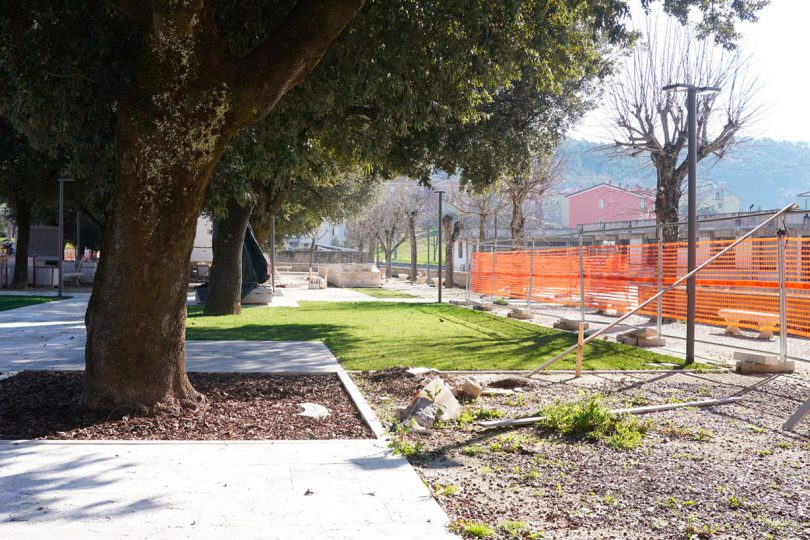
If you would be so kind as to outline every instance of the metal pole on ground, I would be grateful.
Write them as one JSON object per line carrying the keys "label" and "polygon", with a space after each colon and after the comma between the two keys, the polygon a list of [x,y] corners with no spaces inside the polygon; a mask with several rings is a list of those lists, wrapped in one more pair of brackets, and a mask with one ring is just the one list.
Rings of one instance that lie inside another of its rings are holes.
{"label": "metal pole on ground", "polygon": [[80,239],[80,213],[77,209],[76,216],[76,240],[74,256],[74,260],[78,263],[79,260],[81,260]]}
{"label": "metal pole on ground", "polygon": [[430,243],[430,228],[428,225],[427,234],[427,262],[426,281],[426,285],[430,286],[430,262],[431,258]]}
{"label": "metal pole on ground", "polygon": [[271,288],[271,292],[274,296],[275,292],[275,286],[276,264],[276,220],[275,216],[272,216],[271,221]]}
{"label": "metal pole on ground", "polygon": [[[657,293],[661,292],[663,284],[663,229],[661,224],[656,225],[657,241]],[[658,337],[661,338],[662,328],[662,298],[660,295],[657,300],[656,310],[657,318],[656,324]]]}
{"label": "metal pole on ground", "polygon": [[580,318],[580,333],[584,332],[585,316],[585,293],[584,270],[583,237],[583,232],[580,227],[579,234],[579,247],[578,251],[579,267]]}
{"label": "metal pole on ground", "polygon": [[438,281],[437,285],[438,289],[438,303],[442,303],[442,214],[443,210],[442,207],[443,191],[437,191],[439,199],[438,200],[438,209],[439,213],[438,228],[439,226],[437,247],[438,251],[438,266],[437,271],[438,277]]}
{"label": "metal pole on ground", "polygon": [[472,270],[471,265],[470,244],[468,241],[465,245],[466,249],[466,270],[465,295],[465,301],[469,303],[469,292],[471,280],[471,272]]}
{"label": "metal pole on ground", "polygon": [[780,335],[780,361],[784,363],[787,359],[787,333],[785,273],[786,274],[785,246],[787,238],[787,232],[784,217],[782,216],[779,221],[779,226],[777,231],[778,249],[778,269],[779,291],[779,313]]}
{"label": "metal pole on ground", "polygon": [[694,363],[696,290],[696,276],[692,272],[696,266],[697,218],[696,176],[697,156],[697,108],[696,101],[698,93],[704,94],[708,93],[719,92],[720,88],[712,87],[699,87],[689,84],[678,83],[664,86],[663,91],[687,91],[688,153],[687,157],[688,175],[688,240],[687,263],[687,274],[691,276],[687,281],[687,317],[686,340],[686,363]]}
{"label": "metal pole on ground", "polygon": [[531,241],[530,261],[529,276],[527,296],[527,305],[526,309],[529,310],[531,309],[531,300],[533,292],[533,264],[534,260],[535,240],[533,237]]}
{"label": "metal pole on ground", "polygon": [[492,260],[491,284],[490,302],[494,305],[494,286],[495,282],[496,262],[496,248],[494,245],[491,250],[492,254],[491,260]]}
{"label": "metal pole on ground", "polygon": [[[72,181],[72,179],[64,178],[59,178],[59,198],[58,221],[58,240],[59,244],[58,249],[58,297],[62,299],[63,293],[63,274],[64,252],[64,182]],[[34,274],[36,274],[36,266],[34,263]]]}

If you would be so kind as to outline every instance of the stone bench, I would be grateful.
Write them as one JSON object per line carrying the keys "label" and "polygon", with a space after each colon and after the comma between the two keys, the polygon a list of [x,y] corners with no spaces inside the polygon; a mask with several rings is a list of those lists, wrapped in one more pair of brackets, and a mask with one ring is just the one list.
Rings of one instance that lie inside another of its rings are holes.
{"label": "stone bench", "polygon": [[779,315],[771,313],[733,309],[720,309],[717,314],[727,322],[726,334],[733,335],[738,335],[742,332],[739,327],[741,323],[745,323],[756,326],[759,332],[758,339],[768,340],[773,338],[774,333],[779,323]]}
{"label": "stone bench", "polygon": [[63,281],[69,280],[76,285],[79,285],[83,274],[80,270],[79,272],[63,272]]}

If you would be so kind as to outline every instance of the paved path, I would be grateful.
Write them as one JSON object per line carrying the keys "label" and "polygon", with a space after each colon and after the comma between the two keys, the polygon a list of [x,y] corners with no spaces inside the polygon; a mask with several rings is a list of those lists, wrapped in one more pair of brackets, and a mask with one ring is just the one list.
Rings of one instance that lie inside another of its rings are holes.
{"label": "paved path", "polygon": [[[0,538],[18,539],[65,538],[152,538],[373,539],[414,539],[455,538],[445,531],[449,519],[406,460],[389,452],[383,439],[318,441],[138,441],[61,442],[57,441],[0,441]],[[0,312],[0,371],[27,369],[83,369],[84,326],[83,317],[88,295],[78,295],[69,300]],[[227,342],[193,341],[187,342],[189,371],[336,372],[364,415],[379,433],[379,422],[328,348],[320,342]]]}

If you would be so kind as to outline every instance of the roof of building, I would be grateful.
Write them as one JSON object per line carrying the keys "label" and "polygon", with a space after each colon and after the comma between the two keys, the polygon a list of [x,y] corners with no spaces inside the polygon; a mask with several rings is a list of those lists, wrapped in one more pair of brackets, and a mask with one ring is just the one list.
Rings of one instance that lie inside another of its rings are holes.
{"label": "roof of building", "polygon": [[635,189],[630,189],[614,184],[607,182],[603,182],[584,189],[571,193],[565,195],[566,199],[603,186],[611,188],[620,191],[635,195],[639,197],[649,197],[652,190],[646,189],[639,186]]}

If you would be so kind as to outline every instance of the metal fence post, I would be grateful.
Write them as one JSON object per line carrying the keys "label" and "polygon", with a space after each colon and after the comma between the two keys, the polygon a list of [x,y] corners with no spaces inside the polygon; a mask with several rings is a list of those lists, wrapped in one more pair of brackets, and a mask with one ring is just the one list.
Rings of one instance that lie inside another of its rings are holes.
{"label": "metal fence post", "polygon": [[780,217],[777,234],[778,246],[778,269],[779,291],[779,309],[780,331],[780,361],[784,363],[787,359],[787,329],[786,306],[786,287],[785,283],[786,279],[785,275],[786,273],[785,246],[787,238],[787,232],[784,217]]}
{"label": "metal fence post", "polygon": [[528,285],[527,298],[527,305],[526,309],[529,310],[531,309],[531,300],[533,288],[533,265],[535,244],[535,240],[533,237],[531,243],[530,260],[530,264]]}
{"label": "metal fence post", "polygon": [[584,270],[583,240],[583,232],[581,228],[579,230],[579,272],[580,304],[580,323],[581,327],[584,327],[585,319],[585,293]]}
{"label": "metal fence post", "polygon": [[469,296],[471,281],[471,275],[472,271],[470,251],[470,244],[469,242],[465,245],[466,249],[466,262],[467,260],[466,269],[467,275],[466,279],[465,292],[465,301],[469,303]]}
{"label": "metal fence post", "polygon": [[496,268],[496,246],[492,246],[492,262],[491,285],[491,303],[495,304],[494,303],[494,298],[495,300],[494,293],[495,276]]}
{"label": "metal fence post", "polygon": [[[663,285],[663,231],[661,223],[656,225],[657,245],[657,293],[661,292]],[[662,326],[662,295],[657,298],[656,311],[657,319],[656,324],[658,337],[661,338]]]}

